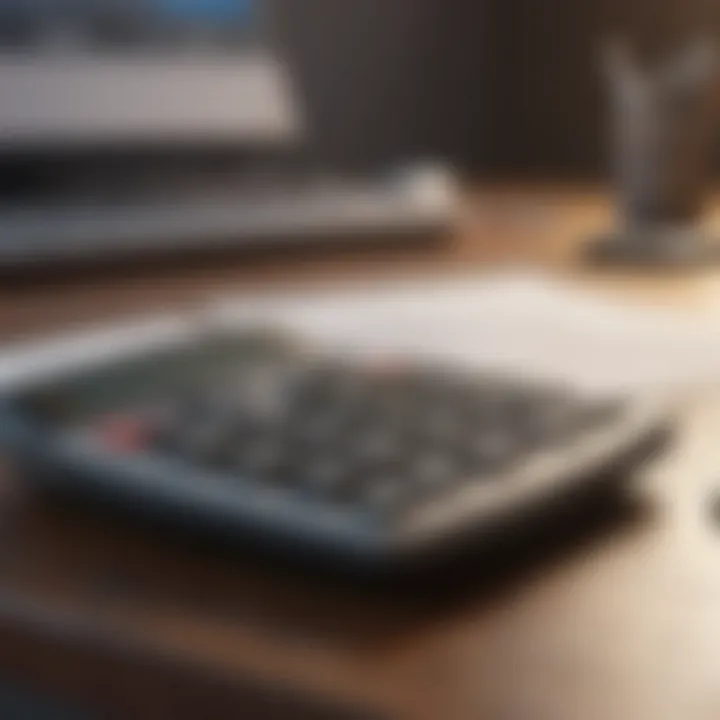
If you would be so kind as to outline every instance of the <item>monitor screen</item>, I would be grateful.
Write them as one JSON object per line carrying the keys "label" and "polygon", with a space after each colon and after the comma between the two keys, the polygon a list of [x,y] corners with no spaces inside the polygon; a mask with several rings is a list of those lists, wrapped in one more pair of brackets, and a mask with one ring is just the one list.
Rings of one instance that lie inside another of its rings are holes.
{"label": "monitor screen", "polygon": [[188,21],[193,23],[215,25],[233,24],[244,25],[251,24],[256,15],[256,3],[251,0],[155,0],[152,7],[157,13],[174,21]]}
{"label": "monitor screen", "polygon": [[300,125],[287,71],[270,45],[265,7],[256,0],[0,0],[0,114],[0,144],[11,148],[39,142],[65,142],[76,143],[143,140],[158,142],[203,141],[283,142],[296,137]]}
{"label": "monitor screen", "polygon": [[0,0],[0,50],[29,52],[64,48],[75,52],[105,50],[162,50],[197,44],[239,49],[248,43],[261,39],[265,13],[257,0]]}

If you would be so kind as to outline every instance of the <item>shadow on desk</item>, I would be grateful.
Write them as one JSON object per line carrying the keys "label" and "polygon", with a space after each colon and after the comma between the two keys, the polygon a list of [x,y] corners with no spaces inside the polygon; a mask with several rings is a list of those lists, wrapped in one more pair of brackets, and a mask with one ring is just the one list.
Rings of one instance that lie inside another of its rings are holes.
{"label": "shadow on desk", "polygon": [[560,498],[545,514],[520,519],[441,559],[440,563],[403,574],[382,576],[319,561],[314,557],[288,556],[284,551],[250,546],[238,538],[215,537],[172,526],[153,517],[130,517],[116,507],[67,496],[34,498],[14,526],[23,539],[2,555],[5,569],[21,568],[26,576],[29,560],[34,566],[30,571],[48,585],[49,595],[70,582],[70,592],[82,594],[83,601],[98,607],[154,607],[246,626],[295,643],[351,642],[354,647],[392,645],[407,633],[415,633],[463,609],[468,603],[476,613],[485,604],[496,604],[513,591],[605,537],[643,521],[645,511],[618,487],[628,479],[618,476],[618,482],[601,484],[592,490]]}
{"label": "shadow on desk", "polygon": [[[589,492],[564,498],[552,513],[495,538],[491,544],[470,549],[430,575],[418,575],[403,583],[377,582],[271,556],[144,522],[133,522],[71,502],[28,494],[21,485],[0,507],[2,536],[0,559],[0,674],[16,681],[35,674],[50,679],[36,687],[51,696],[75,688],[69,695],[58,694],[71,706],[118,710],[108,717],[233,718],[240,707],[244,717],[321,719],[388,716],[381,701],[386,685],[398,684],[390,661],[408,652],[433,656],[424,639],[441,636],[460,617],[503,606],[520,588],[531,585],[611,535],[633,532],[648,516],[624,491],[631,478],[619,471]],[[401,672],[412,673],[417,666],[403,660]]]}

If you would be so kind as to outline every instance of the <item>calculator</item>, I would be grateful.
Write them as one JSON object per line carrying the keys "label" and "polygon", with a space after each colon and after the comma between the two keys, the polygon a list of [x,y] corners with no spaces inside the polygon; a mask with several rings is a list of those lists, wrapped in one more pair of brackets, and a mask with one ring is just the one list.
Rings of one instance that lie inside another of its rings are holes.
{"label": "calculator", "polygon": [[654,398],[588,396],[569,386],[407,356],[357,356],[318,348],[287,332],[241,328],[210,332],[185,329],[167,333],[155,332],[49,368],[37,367],[20,382],[4,384],[1,405],[2,440],[29,482],[41,490],[105,499],[129,514],[147,515],[194,530],[359,567],[392,570],[451,554],[454,548],[473,543],[554,500],[631,476],[668,422],[667,407]]}

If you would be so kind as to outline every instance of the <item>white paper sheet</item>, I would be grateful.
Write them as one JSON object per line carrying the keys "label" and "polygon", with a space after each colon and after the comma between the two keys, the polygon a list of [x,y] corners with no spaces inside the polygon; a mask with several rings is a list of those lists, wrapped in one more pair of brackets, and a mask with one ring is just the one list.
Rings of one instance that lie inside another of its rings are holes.
{"label": "white paper sheet", "polygon": [[[458,280],[423,280],[358,284],[342,289],[240,295],[213,302],[207,316],[223,323],[281,326],[328,345],[362,353],[418,354],[481,368],[487,367],[525,376],[564,380],[590,392],[666,390],[720,378],[720,312],[678,311],[628,304],[537,275],[501,274]],[[0,384],[8,384],[32,371],[37,373],[58,365],[72,365],[82,357],[106,357],[137,334],[139,343],[149,335],[161,335],[163,326],[171,336],[179,326],[187,326],[182,318],[159,318],[134,326],[104,327],[21,346],[7,347],[0,355]]]}
{"label": "white paper sheet", "polygon": [[365,352],[419,353],[473,365],[568,381],[589,391],[666,389],[720,378],[720,315],[709,305],[707,310],[671,310],[622,302],[537,275],[503,274],[459,280],[421,281],[360,286],[338,292],[228,299],[218,305],[221,316],[246,322],[277,323],[321,340]]}

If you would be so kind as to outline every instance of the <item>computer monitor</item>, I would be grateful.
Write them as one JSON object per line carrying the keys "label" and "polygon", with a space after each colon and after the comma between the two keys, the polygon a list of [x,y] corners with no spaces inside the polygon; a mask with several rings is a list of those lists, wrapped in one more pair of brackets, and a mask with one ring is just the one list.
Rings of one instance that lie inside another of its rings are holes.
{"label": "computer monitor", "polygon": [[300,132],[300,114],[283,64],[271,46],[266,7],[255,0],[0,0],[0,148],[5,150],[57,144],[65,148],[76,145],[124,143],[229,143],[278,144],[295,140]]}
{"label": "computer monitor", "polygon": [[[313,125],[302,121],[289,73],[272,41],[287,6],[269,0],[0,0],[0,270],[63,261],[91,262],[150,253],[160,254],[322,238],[350,239],[364,235],[434,235],[447,229],[451,203],[434,191],[436,179],[407,172],[340,180],[319,165],[312,153]],[[298,87],[304,87],[302,69],[298,61]]]}

